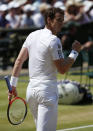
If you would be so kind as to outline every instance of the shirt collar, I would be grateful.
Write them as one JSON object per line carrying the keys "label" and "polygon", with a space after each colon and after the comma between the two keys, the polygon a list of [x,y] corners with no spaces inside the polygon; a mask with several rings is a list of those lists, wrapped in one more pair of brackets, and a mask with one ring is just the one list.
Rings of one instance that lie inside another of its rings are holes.
{"label": "shirt collar", "polygon": [[52,31],[45,26],[44,30],[47,32],[52,34]]}

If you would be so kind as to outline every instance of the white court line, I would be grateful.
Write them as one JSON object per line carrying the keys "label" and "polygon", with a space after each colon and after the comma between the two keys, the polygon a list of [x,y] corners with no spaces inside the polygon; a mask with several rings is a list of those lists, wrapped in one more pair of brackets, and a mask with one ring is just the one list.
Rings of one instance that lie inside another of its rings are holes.
{"label": "white court line", "polygon": [[72,128],[70,128],[59,130],[56,131],[69,131],[76,130],[80,129],[85,128],[93,127],[93,125],[89,125],[87,126],[83,126]]}

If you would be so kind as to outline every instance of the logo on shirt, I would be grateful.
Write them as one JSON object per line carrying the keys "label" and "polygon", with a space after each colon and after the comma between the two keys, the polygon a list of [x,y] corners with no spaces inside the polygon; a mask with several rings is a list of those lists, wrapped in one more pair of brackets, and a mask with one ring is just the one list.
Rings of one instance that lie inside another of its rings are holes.
{"label": "logo on shirt", "polygon": [[59,50],[58,51],[59,58],[62,58],[62,52],[63,51]]}
{"label": "logo on shirt", "polygon": [[56,45],[58,46],[58,52],[59,58],[63,58],[62,57],[61,45],[60,44]]}
{"label": "logo on shirt", "polygon": [[75,51],[72,53],[77,54]]}
{"label": "logo on shirt", "polygon": [[59,50],[61,47],[61,45],[59,43],[58,46]]}

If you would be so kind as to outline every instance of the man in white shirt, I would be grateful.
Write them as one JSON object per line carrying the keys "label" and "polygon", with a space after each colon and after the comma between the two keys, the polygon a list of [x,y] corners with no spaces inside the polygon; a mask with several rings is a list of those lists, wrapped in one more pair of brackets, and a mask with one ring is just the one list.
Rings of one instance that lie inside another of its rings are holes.
{"label": "man in white shirt", "polygon": [[9,9],[9,13],[6,15],[6,19],[9,21],[11,29],[12,28],[18,28],[20,25],[20,19],[18,15],[16,13],[16,8],[12,7],[13,8]]}
{"label": "man in white shirt", "polygon": [[77,41],[74,42],[72,46],[72,50],[68,58],[65,61],[62,51],[62,46],[60,40],[56,35],[61,29],[63,24],[64,18],[64,11],[58,8],[51,8],[46,11],[45,16],[45,20],[46,26],[45,28],[31,33],[27,38],[24,43],[16,61],[14,66],[13,71],[10,82],[13,90],[12,94],[9,93],[9,100],[11,100],[12,96],[12,95],[17,96],[17,92],[16,87],[19,74],[22,67],[23,62],[29,57],[29,75],[30,81],[27,88],[27,95],[26,93],[27,101],[28,103],[31,111],[34,117],[35,122],[37,131],[56,131],[57,119],[57,113],[58,99],[57,80],[56,75],[57,77],[57,70],[62,74],[63,74],[68,71],[76,59],[81,48],[81,44]]}

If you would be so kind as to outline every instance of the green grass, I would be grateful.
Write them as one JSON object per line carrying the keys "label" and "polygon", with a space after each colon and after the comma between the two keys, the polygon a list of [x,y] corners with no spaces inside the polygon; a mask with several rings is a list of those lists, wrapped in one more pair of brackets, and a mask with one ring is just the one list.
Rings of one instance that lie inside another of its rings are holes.
{"label": "green grass", "polygon": [[61,105],[59,106],[58,119],[58,129],[60,126],[60,129],[76,127],[81,126],[90,125],[88,124],[93,124],[93,112],[92,108],[93,110],[93,105],[79,106],[74,106],[76,105],[72,106],[71,105],[69,106]]}
{"label": "green grass", "polygon": [[[84,126],[93,124],[93,105],[59,105],[58,108],[58,118],[57,129],[71,128],[73,127]],[[25,120],[21,125],[17,126],[13,126],[9,123],[7,119],[7,115],[6,112],[8,103],[7,94],[7,89],[6,84],[4,80],[0,80],[0,131],[31,131],[35,131],[35,125],[31,114],[28,107],[28,114]],[[28,80],[28,77],[20,77],[20,82],[19,80],[17,91],[18,89],[18,92],[19,96],[25,98],[25,94],[27,85],[27,82],[22,82],[21,80]],[[80,77],[81,76],[68,76],[68,79],[79,81]],[[78,129],[78,131],[93,131],[93,128],[87,128],[85,129]],[[64,79],[65,77],[65,75],[58,75],[58,79]],[[87,77],[83,76],[83,83],[86,83],[86,78]],[[93,92],[92,88],[91,86],[91,91]],[[93,84],[93,81],[90,82]]]}

